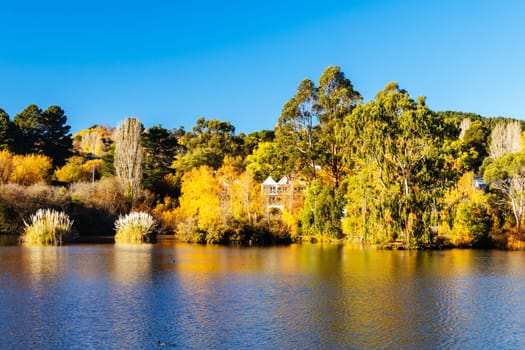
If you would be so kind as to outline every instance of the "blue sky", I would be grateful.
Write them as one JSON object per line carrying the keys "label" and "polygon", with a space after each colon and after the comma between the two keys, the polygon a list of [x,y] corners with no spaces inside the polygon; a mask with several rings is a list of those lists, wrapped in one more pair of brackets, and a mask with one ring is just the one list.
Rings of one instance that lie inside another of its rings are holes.
{"label": "blue sky", "polygon": [[0,106],[13,117],[32,102],[44,108],[55,103],[64,109],[74,132],[98,123],[113,126],[128,116],[136,116],[148,127],[159,124],[169,129],[183,126],[190,130],[199,116],[230,121],[240,133],[274,128],[285,101],[293,95],[299,82],[306,77],[316,81],[328,65],[339,65],[365,100],[371,100],[389,81],[396,81],[413,96],[426,95],[429,106],[435,110],[457,110],[491,116],[525,117],[525,3],[519,0],[461,0],[354,1],[350,0],[298,1],[175,1],[152,0],[148,1],[52,1],[19,0],[0,3]]}

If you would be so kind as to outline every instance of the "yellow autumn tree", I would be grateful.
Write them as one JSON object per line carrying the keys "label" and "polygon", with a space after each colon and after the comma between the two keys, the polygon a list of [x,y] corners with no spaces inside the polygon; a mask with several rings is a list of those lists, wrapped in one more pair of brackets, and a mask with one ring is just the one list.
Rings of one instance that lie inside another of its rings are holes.
{"label": "yellow autumn tree", "polygon": [[221,217],[224,222],[229,221],[233,219],[233,187],[237,179],[238,173],[234,167],[232,163],[232,159],[229,157],[225,157],[222,165],[217,171],[216,175],[216,179],[220,188],[219,191],[219,203],[221,210]]}
{"label": "yellow autumn tree", "polygon": [[244,172],[239,174],[238,178],[233,187],[233,205],[232,209],[234,217],[239,220],[245,220],[253,225],[258,224],[261,219],[263,218],[264,214],[262,206],[260,184],[255,181],[252,175],[248,172]]}
{"label": "yellow autumn tree", "polygon": [[98,157],[102,155],[107,152],[111,144],[112,132],[110,128],[106,126],[96,125],[96,126],[86,129],[80,131],[73,136],[73,145],[76,151],[84,155],[90,155]]}
{"label": "yellow autumn tree", "polygon": [[90,181],[94,180],[95,173],[101,169],[102,165],[102,159],[96,159],[85,161],[83,157],[77,156],[73,156],[68,159],[65,165],[55,171],[54,174],[57,180],[63,182],[75,182]]}
{"label": "yellow autumn tree", "polygon": [[489,201],[489,197],[483,190],[479,189],[474,186],[474,174],[471,172],[466,172],[459,180],[456,187],[448,190],[445,194],[443,201],[443,209],[441,213],[441,221],[438,227],[438,233],[441,240],[447,241],[457,246],[461,246],[482,245],[487,243],[491,232],[498,224],[497,217],[493,211]]}
{"label": "yellow autumn tree", "polygon": [[189,241],[217,243],[223,240],[224,228],[221,214],[220,199],[220,188],[219,183],[215,177],[212,169],[207,166],[202,166],[188,172],[183,176],[181,186],[181,196],[179,200],[179,207],[177,210],[178,224],[176,233],[179,238]]}
{"label": "yellow autumn tree", "polygon": [[223,220],[229,223],[233,221],[234,225],[243,224],[255,225],[262,216],[263,211],[261,205],[260,188],[260,184],[256,182],[251,174],[247,172],[241,172],[240,162],[240,158],[233,158],[226,156],[223,161],[223,165],[217,170],[216,176],[220,186],[220,202]]}
{"label": "yellow autumn tree", "polygon": [[0,153],[0,183],[7,183],[11,174],[13,170],[13,154],[7,150],[1,150]]}
{"label": "yellow autumn tree", "polygon": [[52,168],[52,162],[50,158],[46,156],[35,154],[31,154],[27,155],[14,155],[12,159],[13,165],[13,169],[9,177],[9,182],[16,183],[27,186],[30,185],[49,181],[50,176],[50,172]]}

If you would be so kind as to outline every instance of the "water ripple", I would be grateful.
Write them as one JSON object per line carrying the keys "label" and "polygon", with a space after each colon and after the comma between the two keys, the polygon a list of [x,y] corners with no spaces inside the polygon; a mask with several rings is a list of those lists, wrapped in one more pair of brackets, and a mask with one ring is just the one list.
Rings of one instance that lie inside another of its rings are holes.
{"label": "water ripple", "polygon": [[409,252],[353,250],[343,247],[310,245],[272,248],[241,248],[207,247],[174,244],[138,247],[83,246],[42,249],[0,247],[0,311],[2,315],[0,349],[34,348],[45,349],[149,349],[158,347],[159,343],[185,349],[271,349],[342,348],[519,348],[524,341],[525,307],[521,304],[525,296],[525,255],[512,252],[473,251]]}

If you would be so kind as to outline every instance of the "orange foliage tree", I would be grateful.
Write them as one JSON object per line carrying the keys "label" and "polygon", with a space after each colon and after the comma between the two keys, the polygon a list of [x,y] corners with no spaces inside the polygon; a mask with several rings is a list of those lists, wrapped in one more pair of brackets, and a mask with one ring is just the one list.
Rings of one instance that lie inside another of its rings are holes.
{"label": "orange foliage tree", "polygon": [[217,171],[216,176],[220,186],[220,200],[223,220],[229,223],[233,221],[237,223],[255,225],[262,216],[262,212],[260,192],[260,185],[254,181],[253,177],[247,172],[241,172],[240,165],[240,158],[234,159],[230,157],[225,157],[223,164]]}
{"label": "orange foliage tree", "polygon": [[57,180],[63,182],[75,182],[90,181],[94,180],[95,172],[100,170],[102,166],[102,159],[96,159],[85,161],[83,157],[78,156],[74,156],[69,158],[64,166],[56,170],[55,170],[54,174]]}
{"label": "orange foliage tree", "polygon": [[15,183],[27,186],[38,183],[47,182],[50,177],[50,172],[52,168],[52,161],[49,157],[35,154],[23,155],[14,155],[6,150],[0,151],[0,183]]}
{"label": "orange foliage tree", "polygon": [[9,182],[17,183],[23,185],[29,185],[49,181],[50,176],[50,172],[52,168],[52,159],[46,156],[34,154],[27,155],[15,155],[13,158],[13,170],[9,178]]}
{"label": "orange foliage tree", "polygon": [[7,183],[11,174],[13,170],[13,154],[7,150],[1,150],[0,153],[0,182],[3,183]]}
{"label": "orange foliage tree", "polygon": [[[217,243],[229,240],[243,240],[254,231],[263,231],[265,223],[260,196],[260,185],[254,181],[252,176],[248,173],[241,171],[240,163],[235,159],[226,157],[221,167],[215,172],[208,165],[193,169],[185,174],[182,179],[181,190],[182,194],[179,200],[179,207],[175,209],[176,231],[179,238],[190,241]],[[162,217],[171,219],[174,217],[163,212]]]}
{"label": "orange foliage tree", "polygon": [[[180,205],[177,209],[177,215],[179,223],[177,229],[179,237],[185,240],[202,242],[206,241],[213,242],[221,240],[217,233],[223,228],[221,217],[220,198],[219,199],[220,191],[219,184],[213,173],[213,171],[208,165],[193,169],[185,174],[182,179]],[[210,231],[215,231],[215,234],[207,235]]]}

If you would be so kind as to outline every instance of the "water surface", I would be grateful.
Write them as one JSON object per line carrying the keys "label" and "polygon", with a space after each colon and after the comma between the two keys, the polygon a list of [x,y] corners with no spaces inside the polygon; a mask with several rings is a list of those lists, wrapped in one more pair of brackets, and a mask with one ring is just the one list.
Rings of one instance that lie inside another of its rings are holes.
{"label": "water surface", "polygon": [[231,348],[261,349],[354,348],[520,348],[525,342],[525,252],[455,250],[422,252],[359,250],[348,247],[328,245],[294,245],[286,247],[256,248],[210,247],[167,242],[162,244],[135,246],[103,245],[82,245],[59,247],[0,247],[0,349],[112,348],[117,349],[149,349],[158,347],[158,341],[184,349]]}

